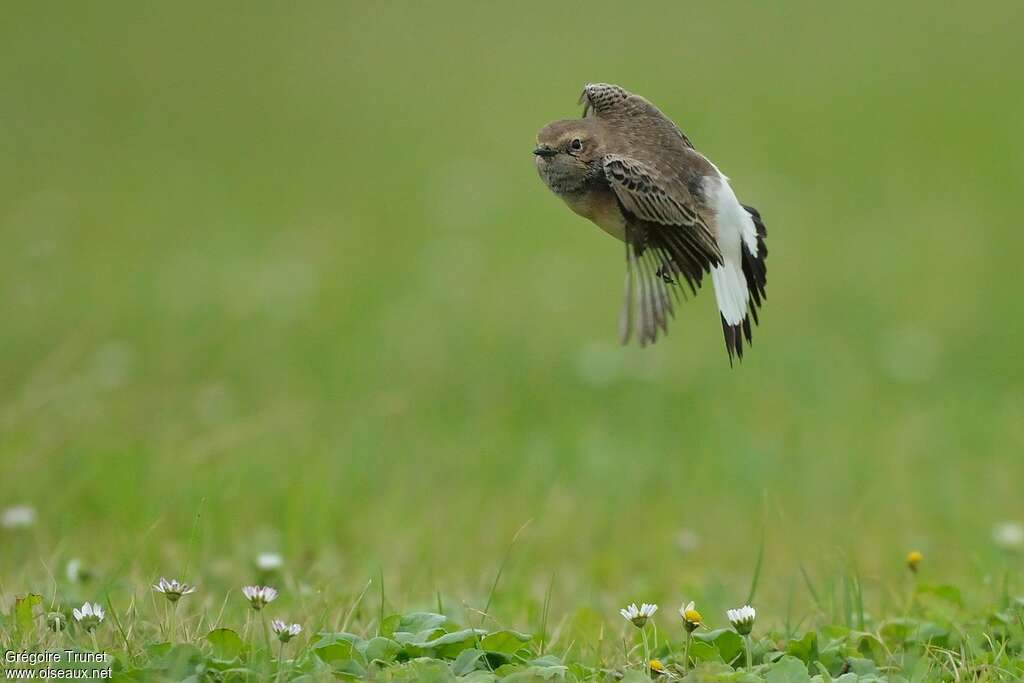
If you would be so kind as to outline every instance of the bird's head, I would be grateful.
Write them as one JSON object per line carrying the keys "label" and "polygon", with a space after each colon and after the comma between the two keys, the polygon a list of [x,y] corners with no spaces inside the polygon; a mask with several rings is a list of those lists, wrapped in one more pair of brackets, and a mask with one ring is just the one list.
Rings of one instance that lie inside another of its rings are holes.
{"label": "bird's head", "polygon": [[541,129],[537,136],[537,143],[534,151],[536,166],[541,177],[552,190],[559,194],[572,194],[584,191],[588,183],[601,173],[605,145],[602,124],[595,119],[578,119],[553,122]]}

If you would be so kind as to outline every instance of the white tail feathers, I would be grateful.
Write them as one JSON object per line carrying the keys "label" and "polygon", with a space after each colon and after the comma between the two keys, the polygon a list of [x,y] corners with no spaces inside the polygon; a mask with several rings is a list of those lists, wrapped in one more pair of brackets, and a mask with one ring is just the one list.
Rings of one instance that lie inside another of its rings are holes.
{"label": "white tail feathers", "polygon": [[715,232],[723,263],[712,268],[711,274],[717,302],[720,311],[727,350],[731,361],[734,356],[742,359],[744,337],[748,345],[752,340],[750,313],[757,322],[757,308],[764,299],[765,270],[764,261],[766,253],[763,247],[765,232],[759,213],[740,204],[724,176],[711,180],[715,212]]}
{"label": "white tail feathers", "polygon": [[749,294],[746,279],[743,272],[741,263],[727,258],[723,265],[713,267],[711,275],[718,307],[724,320],[728,325],[733,326],[741,324],[747,316]]}

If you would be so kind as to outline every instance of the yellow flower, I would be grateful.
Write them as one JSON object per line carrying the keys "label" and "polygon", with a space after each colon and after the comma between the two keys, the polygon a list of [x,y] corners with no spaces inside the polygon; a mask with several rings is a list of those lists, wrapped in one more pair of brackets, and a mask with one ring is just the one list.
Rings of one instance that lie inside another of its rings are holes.
{"label": "yellow flower", "polygon": [[915,550],[910,552],[909,552],[906,558],[906,562],[908,567],[911,571],[916,573],[919,565],[923,559],[923,556],[921,552]]}
{"label": "yellow flower", "polygon": [[684,627],[690,632],[696,630],[702,623],[702,616],[698,610],[696,610],[694,601],[690,601],[679,609],[679,613],[684,623]]}
{"label": "yellow flower", "polygon": [[679,679],[678,675],[668,668],[658,659],[652,659],[649,663],[649,672],[652,678],[662,678],[670,680]]}

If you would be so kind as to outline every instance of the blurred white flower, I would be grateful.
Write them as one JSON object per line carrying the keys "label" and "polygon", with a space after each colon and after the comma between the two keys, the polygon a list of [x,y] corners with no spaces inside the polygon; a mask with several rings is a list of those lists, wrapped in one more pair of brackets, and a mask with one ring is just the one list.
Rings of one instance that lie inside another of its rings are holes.
{"label": "blurred white flower", "polygon": [[644,603],[638,608],[635,603],[631,603],[627,608],[620,609],[620,614],[627,620],[633,623],[636,627],[641,628],[645,625],[648,619],[654,615],[658,608],[657,604],[652,604]]}
{"label": "blurred white flower", "polygon": [[73,615],[75,619],[86,631],[90,631],[96,628],[104,619],[105,613],[101,605],[94,603],[85,602],[80,609],[78,608],[73,609]]}
{"label": "blurred white flower", "polygon": [[271,602],[276,598],[278,594],[277,590],[271,587],[259,586],[244,586],[242,590],[243,595],[250,603],[253,609],[258,610],[262,609],[265,605]]}
{"label": "blurred white flower", "polygon": [[288,624],[279,619],[274,619],[271,623],[272,629],[282,643],[287,643],[294,637],[300,634],[303,629],[299,623]]}
{"label": "blurred white flower", "polygon": [[1018,550],[1024,547],[1024,526],[1016,522],[1004,522],[997,525],[993,531],[993,539],[996,544],[1007,550]]}
{"label": "blurred white flower", "polygon": [[679,531],[676,538],[677,546],[681,552],[686,553],[694,552],[700,548],[700,537],[696,532],[688,528],[684,528]]}
{"label": "blurred white flower", "polygon": [[179,582],[178,580],[171,580],[161,577],[158,583],[153,585],[153,589],[157,592],[164,594],[167,599],[173,603],[177,602],[183,595],[187,595],[195,592],[196,588],[191,585]]}
{"label": "blurred white flower", "polygon": [[69,582],[77,582],[83,578],[82,563],[78,558],[72,558],[67,562],[66,569],[66,577]]}
{"label": "blurred white flower", "polygon": [[20,528],[26,528],[31,526],[35,523],[36,517],[36,512],[33,507],[26,505],[17,505],[5,509],[0,518],[0,523],[5,528],[11,529]]}
{"label": "blurred white flower", "polygon": [[283,559],[280,554],[272,552],[263,552],[258,555],[256,559],[256,565],[259,570],[264,571],[274,571],[280,569],[283,564]]}
{"label": "blurred white flower", "polygon": [[756,616],[756,612],[753,607],[746,605],[737,609],[733,609],[727,610],[727,616],[734,629],[741,635],[748,635],[752,630]]}

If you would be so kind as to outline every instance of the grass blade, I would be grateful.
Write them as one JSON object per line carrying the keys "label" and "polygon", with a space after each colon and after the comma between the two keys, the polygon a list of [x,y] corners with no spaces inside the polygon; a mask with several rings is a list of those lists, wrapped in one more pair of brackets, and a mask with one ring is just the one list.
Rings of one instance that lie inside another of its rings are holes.
{"label": "grass blade", "polygon": [[746,601],[748,605],[752,604],[755,596],[762,568],[765,548],[765,534],[764,527],[762,527],[759,548],[755,567],[749,592]]}

